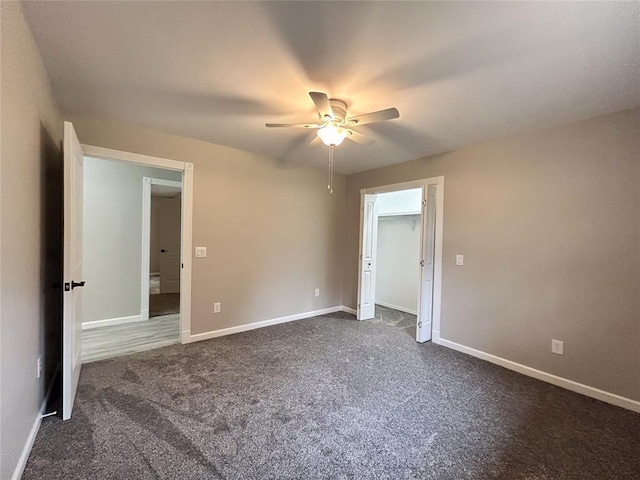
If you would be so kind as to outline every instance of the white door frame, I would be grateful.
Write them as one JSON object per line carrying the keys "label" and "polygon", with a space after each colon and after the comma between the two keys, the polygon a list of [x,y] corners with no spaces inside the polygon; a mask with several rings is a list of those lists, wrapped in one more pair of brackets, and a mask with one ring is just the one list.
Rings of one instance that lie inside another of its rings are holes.
{"label": "white door frame", "polygon": [[[444,176],[430,178],[373,187],[360,190],[360,221],[359,244],[359,259],[362,254],[363,234],[363,211],[365,194],[379,194],[418,188],[425,190],[428,185],[437,185],[436,204],[436,214],[435,237],[433,295],[432,332],[432,343],[439,343],[441,324],[442,264],[444,205]],[[357,298],[360,299],[362,284],[360,259],[358,265],[358,283]],[[427,225],[424,213],[421,217],[421,231],[424,239]],[[418,311],[418,321],[420,321],[419,315]]]}
{"label": "white door frame", "polygon": [[174,187],[182,189],[182,182],[148,177],[143,177],[142,217],[142,264],[141,277],[142,281],[141,296],[141,316],[142,320],[149,320],[149,308],[150,254],[150,238],[151,216],[151,209],[152,185],[157,185]]}
{"label": "white door frame", "polygon": [[[82,145],[85,156],[102,159],[112,160],[183,172],[181,185],[182,191],[181,253],[182,263],[182,271],[180,285],[180,339],[181,343],[188,343],[191,328],[191,317],[192,249],[193,201],[193,173],[194,169],[192,163],[173,160],[121,151],[112,149],[88,145]],[[148,274],[147,276],[147,303],[148,301]],[[147,304],[147,316],[148,314],[148,302]]]}

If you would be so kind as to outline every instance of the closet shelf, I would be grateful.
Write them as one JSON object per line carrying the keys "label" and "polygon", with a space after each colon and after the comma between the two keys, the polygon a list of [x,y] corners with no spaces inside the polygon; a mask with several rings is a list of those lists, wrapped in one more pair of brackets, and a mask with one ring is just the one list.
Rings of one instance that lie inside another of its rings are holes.
{"label": "closet shelf", "polygon": [[417,211],[400,212],[386,213],[379,213],[378,216],[381,217],[395,216],[414,215],[420,215],[421,213],[419,210]]}

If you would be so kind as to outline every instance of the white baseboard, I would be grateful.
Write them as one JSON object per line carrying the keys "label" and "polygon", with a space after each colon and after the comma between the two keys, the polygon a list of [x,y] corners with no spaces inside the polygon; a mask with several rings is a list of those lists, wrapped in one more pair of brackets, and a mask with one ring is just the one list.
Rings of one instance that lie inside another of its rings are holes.
{"label": "white baseboard", "polygon": [[357,315],[357,310],[349,307],[343,306],[341,308],[343,312],[349,313],[355,315]]}
{"label": "white baseboard", "polygon": [[38,412],[24,446],[16,467],[11,478],[13,480],[20,480],[23,474],[25,468],[32,448],[38,433],[46,407],[48,399],[48,394],[43,401]]}
{"label": "white baseboard", "polygon": [[438,341],[434,343],[462,352],[508,369],[525,375],[584,395],[616,406],[640,413],[640,402],[608,392],[533,368],[478,350],[441,338],[438,336]]}
{"label": "white baseboard", "polygon": [[439,344],[440,344],[440,332],[438,331],[432,330],[432,343]]}
{"label": "white baseboard", "polygon": [[125,317],[114,318],[110,319],[99,320],[87,322],[82,323],[82,330],[91,329],[106,326],[138,322],[148,320],[148,311],[146,317],[146,319],[144,314]]}
{"label": "white baseboard", "polygon": [[355,310],[342,306],[337,306],[319,310],[306,312],[298,314],[261,321],[251,323],[192,335],[189,331],[183,331],[181,338],[184,339],[181,343],[190,343],[233,334],[265,327],[313,317],[321,315],[343,311],[355,314]]}
{"label": "white baseboard", "polygon": [[417,311],[415,310],[407,309],[409,308],[399,306],[384,302],[376,301],[376,304],[379,305],[389,308],[397,310],[403,312],[415,315],[417,315]]}

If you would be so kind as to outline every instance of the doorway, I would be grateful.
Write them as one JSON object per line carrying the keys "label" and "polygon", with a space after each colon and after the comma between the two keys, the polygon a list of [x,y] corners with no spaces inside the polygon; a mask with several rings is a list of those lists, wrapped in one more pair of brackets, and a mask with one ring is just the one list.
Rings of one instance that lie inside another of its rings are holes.
{"label": "doorway", "polygon": [[[86,363],[174,344],[180,342],[180,264],[181,208],[182,174],[175,171],[85,156],[83,172],[83,266],[86,283],[82,316],[82,361]],[[162,275],[162,291],[149,302],[149,241],[161,242],[166,253],[159,255],[159,271]],[[155,203],[157,225],[149,232],[150,209]],[[147,272],[141,279],[140,268]]]}
{"label": "doorway", "polygon": [[375,270],[375,317],[406,332],[414,338],[416,334],[416,325],[420,285],[419,264],[421,257],[420,244],[421,238],[420,229],[422,209],[422,189],[411,189],[378,194],[376,199],[378,215],[376,241]]}
{"label": "doorway", "polygon": [[382,315],[391,316],[415,333],[416,342],[439,341],[442,258],[442,237],[444,186],[444,176],[429,179],[377,187],[361,190],[361,215],[357,318],[364,321]]}
{"label": "doorway", "polygon": [[181,225],[182,187],[181,182],[155,178],[145,177],[143,183],[143,252],[144,260],[142,266],[142,299],[143,309],[147,309],[149,318],[180,314],[180,309]]}
{"label": "doorway", "polygon": [[[191,341],[190,329],[191,309],[191,278],[192,264],[190,255],[192,242],[193,164],[189,163],[81,144],[72,123],[64,122],[63,162],[64,166],[63,199],[64,226],[63,233],[63,277],[62,374],[59,387],[63,421],[71,418],[81,368],[83,361],[81,354],[84,342],[83,328],[86,318],[86,307],[95,304],[85,302],[85,290],[95,283],[87,279],[84,263],[84,253],[85,243],[83,226],[85,201],[83,181],[84,160],[88,157],[141,166],[161,169],[178,173],[182,183],[181,202],[181,233],[180,318],[178,326],[178,337],[181,344]],[[136,201],[130,201],[131,205],[140,205],[140,195]],[[102,192],[101,183],[95,192]],[[123,317],[108,320],[122,320],[127,318]],[[121,218],[129,216],[126,211]],[[98,272],[97,279],[104,273]],[[140,229],[143,222],[138,222]],[[140,310],[140,318],[144,314]]]}

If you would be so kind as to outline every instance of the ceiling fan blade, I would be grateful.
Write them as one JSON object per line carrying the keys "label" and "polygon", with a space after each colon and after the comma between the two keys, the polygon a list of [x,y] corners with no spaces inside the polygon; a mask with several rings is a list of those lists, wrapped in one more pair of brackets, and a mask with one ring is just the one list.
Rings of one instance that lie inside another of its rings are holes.
{"label": "ceiling fan blade", "polygon": [[269,123],[265,123],[266,127],[278,127],[293,128],[304,128],[311,129],[320,128],[324,126],[321,124],[287,124]]}
{"label": "ceiling fan blade", "polygon": [[316,106],[321,119],[323,119],[327,116],[334,118],[334,114],[330,104],[328,96],[324,93],[320,92],[308,92],[311,98]]}
{"label": "ceiling fan blade", "polygon": [[360,115],[353,117],[348,118],[345,122],[347,126],[358,126],[371,123],[399,118],[400,115],[398,110],[395,108],[388,108],[388,109]]}
{"label": "ceiling fan blade", "polygon": [[351,140],[359,144],[366,145],[370,145],[376,142],[374,141],[376,140],[371,139],[360,133],[353,130],[348,130],[348,135],[346,138]]}

